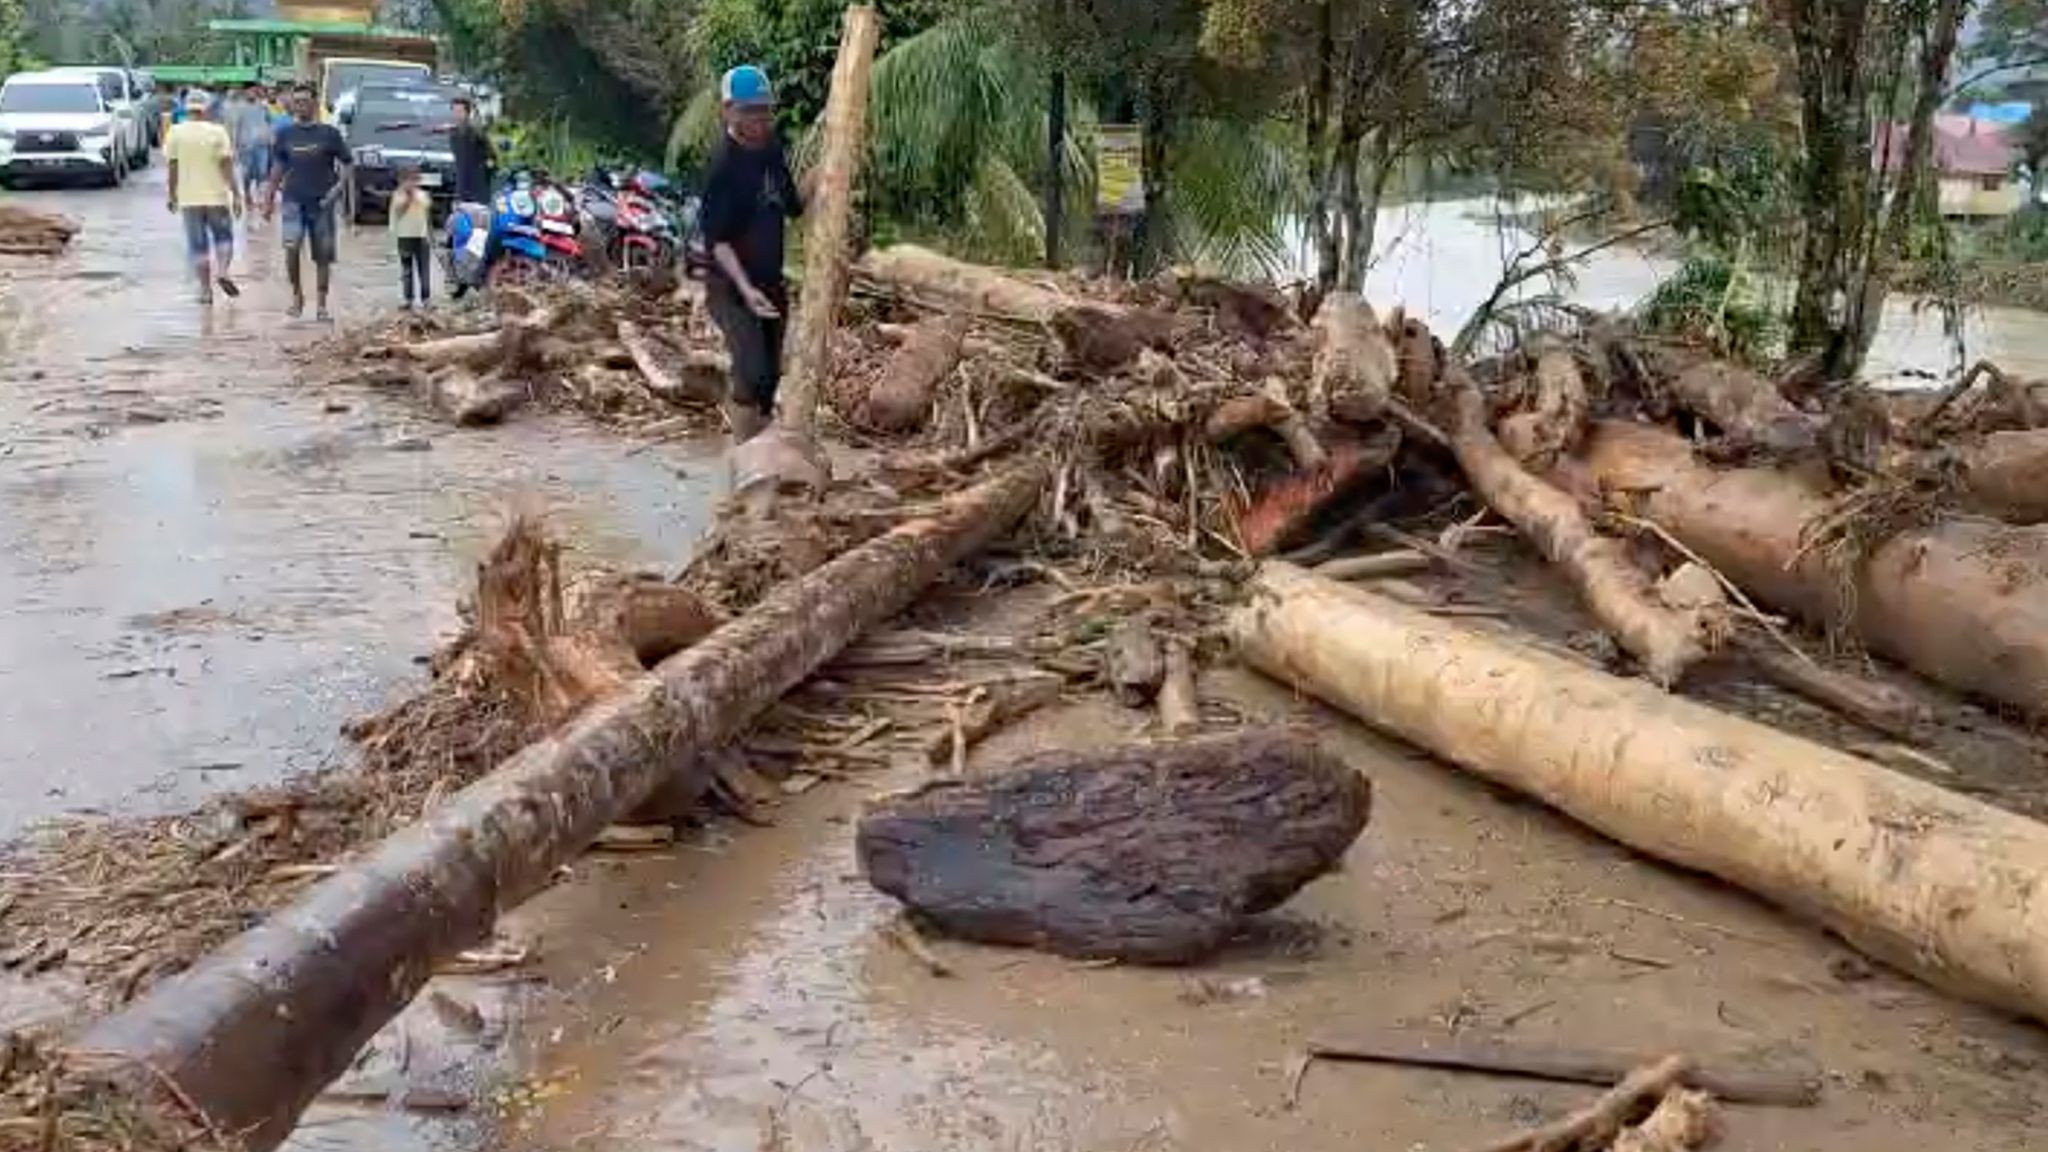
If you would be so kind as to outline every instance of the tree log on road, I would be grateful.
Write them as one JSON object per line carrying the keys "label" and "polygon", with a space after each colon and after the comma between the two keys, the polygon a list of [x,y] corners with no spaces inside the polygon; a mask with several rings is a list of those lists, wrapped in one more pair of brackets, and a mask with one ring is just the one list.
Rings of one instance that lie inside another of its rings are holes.
{"label": "tree log on road", "polygon": [[2048,1022],[2048,920],[2039,914],[2038,877],[2048,873],[2048,826],[1879,767],[1870,762],[1500,637],[1464,629],[1383,597],[1278,564],[1265,566],[1231,625],[1240,652],[1257,668],[1499,785],[1531,795],[1639,852],[1724,879],[1816,921],[1877,958],[1961,995]]}
{"label": "tree log on road", "polygon": [[1228,737],[1037,755],[1006,766],[990,778],[936,783],[877,803],[860,821],[856,847],[868,880],[950,935],[978,941],[1040,948],[1070,956],[1173,965],[1198,960],[1225,944],[1248,917],[1280,905],[1304,884],[1334,867],[1370,817],[1370,787],[1365,778],[1299,735],[1257,731]]}
{"label": "tree log on road", "polygon": [[1048,477],[1042,464],[1022,465],[949,500],[935,516],[902,526],[774,592],[746,615],[588,707],[568,726],[527,749],[241,937],[84,1033],[75,1047],[149,1095],[171,1086],[222,1130],[241,1134],[255,1152],[276,1146],[324,1085],[346,1070],[360,1047],[413,997],[440,960],[487,937],[497,917],[547,884],[555,869],[677,774],[698,770],[703,754],[729,741],[778,697],[822,666],[861,631],[905,608],[931,579],[1002,532],[1034,504]]}
{"label": "tree log on road", "polygon": [[1794,471],[1765,468],[1717,469],[1698,459],[1688,441],[1670,432],[1640,424],[1596,422],[1581,456],[1560,466],[1559,473],[1590,499],[1602,493],[1632,495],[1642,512],[1758,600],[1822,628],[1845,627],[1869,648],[1953,687],[2012,705],[2033,716],[2048,714],[2048,526],[2018,527],[1960,516],[1902,532],[1875,544],[1852,572],[1843,573],[1806,545],[1810,530],[1833,514],[1835,504],[1815,481]]}
{"label": "tree log on road", "polygon": [[1501,446],[1487,426],[1485,400],[1461,370],[1453,369],[1446,376],[1456,414],[1451,436],[1459,463],[1476,492],[1568,577],[1604,630],[1640,661],[1651,678],[1666,687],[1676,682],[1688,667],[1706,654],[1700,622],[1694,615],[1664,606],[1645,573],[1632,562],[1622,542],[1597,533],[1574,498],[1527,471]]}

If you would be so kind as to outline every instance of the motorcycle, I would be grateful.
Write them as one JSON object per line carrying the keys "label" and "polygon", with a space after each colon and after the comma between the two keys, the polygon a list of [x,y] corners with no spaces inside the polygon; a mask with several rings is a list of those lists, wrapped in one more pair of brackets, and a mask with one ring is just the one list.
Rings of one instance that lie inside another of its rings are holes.
{"label": "motorcycle", "polygon": [[584,253],[570,196],[544,173],[521,170],[511,173],[489,205],[459,204],[451,214],[449,229],[451,279],[459,289],[555,279],[580,274],[584,269]]}
{"label": "motorcycle", "polygon": [[605,264],[628,274],[638,271],[655,272],[673,268],[678,250],[677,232],[669,203],[668,183],[662,175],[644,169],[625,175],[600,167],[593,170],[580,191],[579,202],[592,247],[602,252]]}

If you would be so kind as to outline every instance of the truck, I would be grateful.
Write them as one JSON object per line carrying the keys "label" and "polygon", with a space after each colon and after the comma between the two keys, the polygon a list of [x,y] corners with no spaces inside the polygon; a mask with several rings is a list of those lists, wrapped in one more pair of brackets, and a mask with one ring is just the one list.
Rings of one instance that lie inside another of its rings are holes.
{"label": "truck", "polygon": [[418,32],[375,24],[375,3],[334,2],[316,5],[280,3],[276,19],[213,19],[207,26],[228,47],[235,67],[252,69],[256,78],[268,83],[302,82],[314,86],[325,119],[334,122],[347,94],[367,83],[431,82],[440,66],[443,47],[438,39]]}

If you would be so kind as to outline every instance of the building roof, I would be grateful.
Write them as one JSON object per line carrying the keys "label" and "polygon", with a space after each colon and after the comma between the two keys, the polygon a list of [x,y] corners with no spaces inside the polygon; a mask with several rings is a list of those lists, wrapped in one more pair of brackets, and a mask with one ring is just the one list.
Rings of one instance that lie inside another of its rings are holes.
{"label": "building roof", "polygon": [[[1939,114],[1933,120],[1933,164],[1938,173],[1969,176],[2005,175],[2011,171],[2016,159],[2014,146],[2001,125],[1965,115]],[[1879,154],[1886,170],[1896,169],[1903,159],[1911,128],[1904,123],[1891,123],[1880,128]]]}

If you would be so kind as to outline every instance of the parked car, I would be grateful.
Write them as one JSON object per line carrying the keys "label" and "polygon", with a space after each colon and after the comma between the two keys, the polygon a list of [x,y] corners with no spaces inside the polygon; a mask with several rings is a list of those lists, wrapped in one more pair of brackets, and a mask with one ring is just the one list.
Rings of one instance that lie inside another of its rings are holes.
{"label": "parked car", "polygon": [[128,172],[128,143],[120,134],[125,128],[94,77],[75,73],[35,72],[14,74],[0,85],[0,187],[12,187],[29,180],[91,178],[110,188],[122,184]]}
{"label": "parked car", "polygon": [[447,84],[366,84],[357,89],[342,129],[354,157],[353,177],[346,197],[351,219],[358,222],[386,211],[401,169],[411,167],[422,171],[422,184],[434,201],[436,218],[443,216],[453,196],[454,158],[449,138],[454,120],[454,101],[463,91]]}
{"label": "parked car", "polygon": [[99,83],[104,101],[120,122],[120,135],[126,146],[127,168],[132,171],[148,167],[151,157],[150,124],[154,108],[142,83],[134,72],[115,66],[67,66],[49,70],[55,74],[89,76]]}

